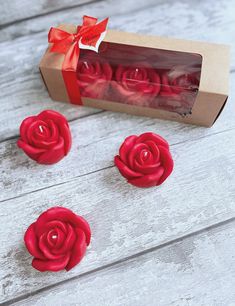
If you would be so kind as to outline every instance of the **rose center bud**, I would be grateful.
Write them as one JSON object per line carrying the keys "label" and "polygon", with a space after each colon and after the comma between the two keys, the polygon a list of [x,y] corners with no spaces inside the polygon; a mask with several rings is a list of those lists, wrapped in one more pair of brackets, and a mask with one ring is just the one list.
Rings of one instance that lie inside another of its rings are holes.
{"label": "rose center bud", "polygon": [[38,129],[39,127],[39,131],[42,135],[44,132],[44,127],[42,125],[39,125]]}
{"label": "rose center bud", "polygon": [[55,244],[56,244],[58,238],[58,234],[54,231],[50,233],[50,238],[49,238],[52,243]]}
{"label": "rose center bud", "polygon": [[85,62],[84,60],[83,64],[85,67],[85,69],[89,70],[89,66],[86,60]]}
{"label": "rose center bud", "polygon": [[150,154],[150,152],[146,150],[142,150],[141,153],[141,157],[143,161],[145,161],[149,158]]}
{"label": "rose center bud", "polygon": [[140,69],[136,68],[134,74],[134,78],[137,79],[138,78],[139,70]]}

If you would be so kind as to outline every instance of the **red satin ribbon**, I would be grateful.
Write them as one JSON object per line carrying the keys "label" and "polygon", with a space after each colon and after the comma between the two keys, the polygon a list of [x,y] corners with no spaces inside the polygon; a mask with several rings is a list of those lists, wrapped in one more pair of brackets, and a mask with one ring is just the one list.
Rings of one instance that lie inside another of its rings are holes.
{"label": "red satin ribbon", "polygon": [[91,46],[95,46],[100,37],[102,33],[106,31],[107,24],[108,18],[104,19],[104,20],[97,24],[97,18],[92,17],[88,16],[83,16],[83,22],[82,26],[77,26],[77,33],[69,33],[60,29],[56,28],[51,28],[48,34],[48,41],[53,44],[49,52],[53,52],[65,54],[65,55],[62,67],[62,73],[63,77],[67,90],[68,95],[71,103],[76,104],[82,104],[80,93],[77,81],[76,73],[77,65],[80,53],[79,42],[80,40],[84,45]]}

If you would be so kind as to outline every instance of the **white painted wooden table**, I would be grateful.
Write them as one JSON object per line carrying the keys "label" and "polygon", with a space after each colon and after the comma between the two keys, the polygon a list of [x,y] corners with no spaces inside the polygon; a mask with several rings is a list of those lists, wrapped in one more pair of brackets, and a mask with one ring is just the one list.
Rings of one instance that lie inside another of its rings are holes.
{"label": "white painted wooden table", "polygon": [[[47,44],[47,32],[50,26],[63,22],[80,23],[83,13],[101,18],[110,16],[109,28],[113,28],[130,31],[231,44],[235,43],[235,0],[184,0],[180,1],[136,0],[100,0],[60,1],[0,0],[0,105],[1,109],[0,132],[1,191],[0,196],[0,255],[1,303],[5,305],[90,305],[94,306],[113,305],[127,306],[170,305],[203,305],[230,306],[235,305],[235,119],[234,97],[235,93],[235,53],[232,49],[231,78],[231,96],[222,115],[213,127],[209,129],[153,119],[137,117],[87,108],[81,108],[51,101],[40,78],[38,64]],[[70,272],[40,273],[30,267],[31,258],[23,245],[23,234],[27,227],[41,212],[54,205],[65,206],[84,216],[91,224],[93,235],[91,245],[83,262]],[[113,158],[126,135],[152,131],[160,134],[170,142],[175,163],[175,171],[162,187],[143,190],[126,184],[113,164]],[[70,121],[73,137],[73,146],[70,155],[59,163],[49,167],[36,164],[25,156],[16,146],[19,125],[23,118],[49,108],[62,112]]]}

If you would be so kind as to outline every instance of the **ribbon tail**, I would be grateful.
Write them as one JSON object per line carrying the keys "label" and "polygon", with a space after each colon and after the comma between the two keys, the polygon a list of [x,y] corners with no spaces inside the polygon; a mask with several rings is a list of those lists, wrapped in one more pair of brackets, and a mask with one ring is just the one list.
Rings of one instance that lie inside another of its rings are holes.
{"label": "ribbon tail", "polygon": [[97,18],[85,15],[83,17],[83,26],[91,26],[96,24],[98,19]]}
{"label": "ribbon tail", "polygon": [[60,29],[52,27],[49,32],[48,35],[48,42],[53,44],[50,50],[50,52],[64,53],[68,53],[67,52],[69,49],[73,40],[73,35]]}
{"label": "ribbon tail", "polygon": [[62,68],[62,73],[65,84],[69,98],[71,102],[71,103],[76,104],[82,105],[81,97],[78,83],[77,78],[77,73],[76,75],[77,66],[80,52],[77,41],[75,42],[65,55],[65,56]]}
{"label": "ribbon tail", "polygon": [[73,44],[65,55],[64,64],[63,62],[63,67],[67,67],[66,68],[65,70],[67,71],[71,70],[76,71],[79,57],[80,53],[79,46],[77,41],[73,43]]}

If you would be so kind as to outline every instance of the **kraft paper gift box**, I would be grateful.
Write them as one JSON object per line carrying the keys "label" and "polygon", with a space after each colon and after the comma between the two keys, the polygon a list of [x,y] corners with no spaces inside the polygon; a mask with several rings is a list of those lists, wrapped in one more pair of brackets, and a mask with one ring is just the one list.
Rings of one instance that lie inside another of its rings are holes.
{"label": "kraft paper gift box", "polygon": [[[211,127],[222,111],[228,96],[229,70],[229,47],[225,45],[183,40],[108,30],[99,47],[98,53],[91,50],[80,49],[78,54],[69,54],[74,64],[65,66],[65,57],[69,55],[52,51],[53,43],[49,45],[40,63],[40,72],[50,95],[53,100],[80,105],[137,115],[153,117]],[[59,29],[71,33],[77,33],[77,27],[73,25],[60,25]]]}

